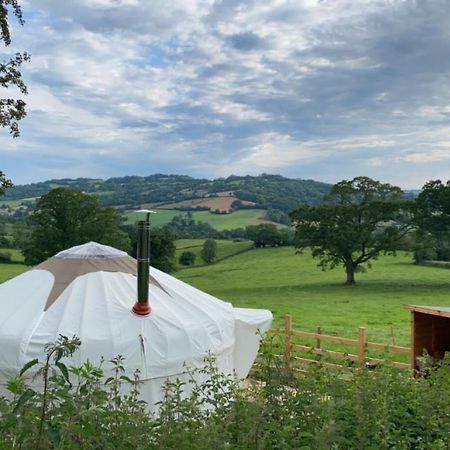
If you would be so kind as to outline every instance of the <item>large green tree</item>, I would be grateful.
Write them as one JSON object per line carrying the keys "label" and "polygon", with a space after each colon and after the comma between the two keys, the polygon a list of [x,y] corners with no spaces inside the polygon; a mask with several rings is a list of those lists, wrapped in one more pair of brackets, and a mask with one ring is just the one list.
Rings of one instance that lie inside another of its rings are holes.
{"label": "large green tree", "polygon": [[434,258],[443,259],[449,259],[450,253],[450,181],[444,183],[440,180],[432,180],[425,184],[421,192],[416,200],[415,223],[417,227],[417,241],[422,244],[417,255],[421,251],[431,254],[435,254]]}
{"label": "large green tree", "polygon": [[[170,227],[166,226],[162,227],[152,227],[150,233],[150,262],[151,266],[168,273],[172,272],[175,268],[176,262],[175,258],[176,250],[175,241],[176,237],[173,233]],[[137,229],[135,225],[126,225],[124,228],[128,234],[131,244],[131,250],[130,255],[136,258],[137,256]]]}
{"label": "large green tree", "polygon": [[200,253],[201,258],[208,264],[212,263],[216,257],[217,251],[217,244],[215,240],[213,239],[208,239],[206,240],[205,240]]}
{"label": "large green tree", "polygon": [[165,227],[160,228],[155,228],[151,230],[150,237],[150,260],[151,266],[155,267],[165,272],[170,273],[175,269],[175,256],[176,250],[175,239],[169,228]]}
{"label": "large green tree", "polygon": [[56,188],[40,198],[36,204],[36,208],[29,218],[30,235],[28,239],[22,241],[22,250],[27,264],[36,264],[62,250],[90,241],[94,241],[128,251],[130,250],[130,241],[128,235],[120,227],[120,216],[115,209],[101,207],[96,197],[76,190],[65,188]]}
{"label": "large green tree", "polygon": [[278,229],[274,224],[266,223],[256,225],[250,225],[246,227],[246,238],[254,242],[255,246],[258,247],[270,246],[272,247],[292,244],[293,236],[293,233],[288,227]]}
{"label": "large green tree", "polygon": [[301,249],[310,248],[313,256],[320,260],[319,265],[322,269],[344,266],[346,273],[346,285],[355,285],[355,272],[364,269],[365,265],[370,265],[370,261],[377,258],[381,252],[394,252],[402,239],[410,228],[412,202],[405,200],[402,191],[399,187],[381,183],[366,177],[357,177],[350,181],[344,180],[334,185],[322,205],[316,206],[303,205],[290,214],[295,226],[295,246]]}

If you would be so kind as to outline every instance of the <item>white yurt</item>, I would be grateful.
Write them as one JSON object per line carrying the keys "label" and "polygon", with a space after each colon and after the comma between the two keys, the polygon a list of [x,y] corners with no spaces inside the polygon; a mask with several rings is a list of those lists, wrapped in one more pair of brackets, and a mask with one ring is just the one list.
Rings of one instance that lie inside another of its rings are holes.
{"label": "white yurt", "polygon": [[[103,357],[106,362],[103,366],[107,377],[109,368],[107,361],[119,355],[124,355],[127,375],[131,377],[137,368],[141,371],[141,394],[151,407],[162,398],[161,388],[167,379],[187,379],[186,367],[199,368],[204,366],[204,359],[210,354],[215,356],[219,370],[245,379],[258,352],[260,335],[269,329],[273,315],[267,310],[237,308],[152,267],[144,266],[148,279],[144,278],[150,313],[140,311],[137,302],[137,261],[121,250],[91,242],[61,252],[32,269],[0,285],[0,395],[5,394],[4,383],[9,377],[18,373],[25,363],[35,358],[44,361],[46,344],[53,342],[61,335],[69,337],[76,335],[81,339],[81,347],[65,363],[78,366],[88,360],[98,365]],[[33,383],[40,383],[38,377]]]}

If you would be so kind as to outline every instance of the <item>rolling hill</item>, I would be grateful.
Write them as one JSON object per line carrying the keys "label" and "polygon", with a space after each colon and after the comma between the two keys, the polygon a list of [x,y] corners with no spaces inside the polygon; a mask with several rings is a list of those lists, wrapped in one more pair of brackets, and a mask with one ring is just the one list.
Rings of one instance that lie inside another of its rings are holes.
{"label": "rolling hill", "polygon": [[330,189],[330,185],[312,180],[292,179],[276,175],[263,174],[259,176],[232,176],[212,180],[192,178],[188,176],[155,174],[146,177],[130,176],[105,180],[84,178],[52,180],[25,185],[13,186],[0,200],[0,214],[4,216],[18,214],[25,215],[33,209],[36,199],[57,187],[68,187],[96,195],[103,206],[110,206],[120,209],[128,222],[135,220],[133,211],[142,207],[156,209],[160,215],[154,220],[159,224],[167,223],[172,217],[185,211],[193,211],[197,220],[209,223],[218,230],[242,227],[265,222],[288,224],[289,220],[287,214],[300,204],[319,204]]}
{"label": "rolling hill", "polygon": [[249,202],[257,207],[274,208],[287,212],[301,203],[318,204],[329,191],[330,185],[312,180],[292,179],[277,175],[243,176],[233,176],[211,180],[194,178],[182,175],[170,175],[156,174],[145,177],[131,176],[116,178],[110,178],[106,180],[85,178],[52,180],[31,184],[15,186],[7,191],[1,201],[33,199],[42,195],[57,187],[68,187],[97,195],[104,206],[138,206],[148,203],[170,204],[187,200],[205,199],[223,196],[232,196],[243,202]]}

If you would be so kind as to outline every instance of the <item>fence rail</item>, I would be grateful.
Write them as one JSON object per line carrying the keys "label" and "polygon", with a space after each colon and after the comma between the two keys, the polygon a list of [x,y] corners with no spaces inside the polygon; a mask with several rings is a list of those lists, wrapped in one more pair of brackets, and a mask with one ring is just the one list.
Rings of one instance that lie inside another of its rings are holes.
{"label": "fence rail", "polygon": [[[366,341],[366,331],[364,327],[359,327],[357,339],[329,335],[323,334],[319,326],[316,332],[308,332],[293,329],[292,320],[292,315],[285,315],[285,328],[273,328],[268,332],[272,335],[278,335],[283,337],[284,343],[284,349],[283,356],[286,367],[293,369],[297,372],[303,373],[302,367],[313,364],[321,364],[326,367],[334,369],[349,369],[348,365],[339,364],[339,362],[353,362],[360,368],[365,367],[369,364],[389,364],[393,367],[400,369],[410,369],[410,364],[393,360],[370,357],[367,354],[367,350],[377,350],[393,354],[410,354],[412,350],[408,347]],[[349,353],[340,351],[324,349],[322,344],[325,342],[355,347],[354,353]],[[299,338],[313,340],[316,344],[309,345],[302,343],[294,342],[294,338],[297,342]],[[310,355],[314,355],[316,359],[309,357],[305,357],[306,352]],[[329,359],[337,360],[338,362],[330,362]]]}

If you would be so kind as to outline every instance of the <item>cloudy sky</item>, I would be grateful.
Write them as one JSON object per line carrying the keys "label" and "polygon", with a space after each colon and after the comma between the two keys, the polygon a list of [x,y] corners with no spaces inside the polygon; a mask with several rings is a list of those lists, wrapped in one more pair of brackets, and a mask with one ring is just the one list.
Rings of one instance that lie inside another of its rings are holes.
{"label": "cloudy sky", "polygon": [[331,182],[364,174],[406,188],[419,188],[426,180],[450,178],[450,0],[33,0],[21,1],[26,21],[25,27],[14,26],[12,47],[1,51],[28,50],[33,60],[22,69],[29,88],[27,117],[21,124],[22,137],[13,140],[6,130],[0,131],[0,166],[16,184],[65,177],[102,177],[175,173],[211,178],[233,174],[272,173]]}

